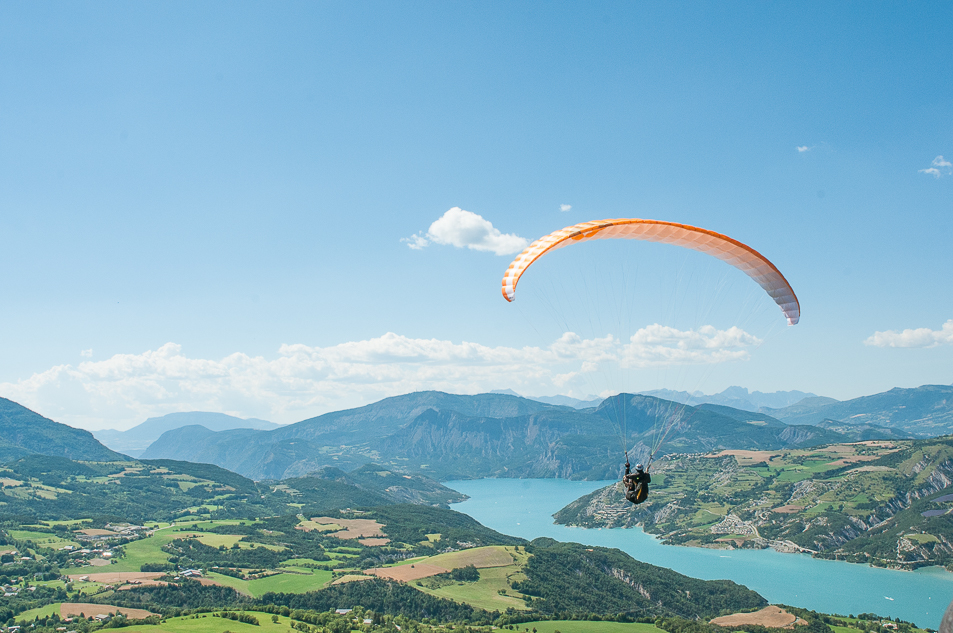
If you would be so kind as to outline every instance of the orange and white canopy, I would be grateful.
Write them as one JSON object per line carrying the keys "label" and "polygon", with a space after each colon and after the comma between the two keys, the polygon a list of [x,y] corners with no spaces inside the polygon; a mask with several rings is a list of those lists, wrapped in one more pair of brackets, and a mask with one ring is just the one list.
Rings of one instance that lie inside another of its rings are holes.
{"label": "orange and white canopy", "polygon": [[767,259],[751,247],[722,234],[693,226],[664,221],[622,218],[580,223],[554,232],[534,242],[515,258],[506,271],[502,280],[502,292],[507,301],[514,301],[517,282],[529,266],[548,252],[578,242],[602,239],[630,239],[666,243],[702,252],[724,261],[745,273],[760,285],[780,307],[790,325],[798,324],[800,312],[798,300],[792,288],[780,271]]}

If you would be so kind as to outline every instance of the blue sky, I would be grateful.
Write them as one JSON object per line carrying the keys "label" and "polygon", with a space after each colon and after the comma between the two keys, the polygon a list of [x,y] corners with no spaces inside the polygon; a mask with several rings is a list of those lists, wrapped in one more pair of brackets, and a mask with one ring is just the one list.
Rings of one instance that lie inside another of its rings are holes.
{"label": "blue sky", "polygon": [[[798,389],[845,399],[897,387],[953,380],[953,297],[949,291],[953,226],[953,5],[938,3],[363,3],[6,3],[0,6],[0,260],[0,393],[61,421],[93,428],[130,426],[149,416],[181,410],[214,410],[287,422],[415,389],[435,388],[466,393],[508,387],[527,394],[581,393],[599,386],[559,382],[583,356],[563,355],[499,294],[500,277],[515,253],[495,254],[492,233],[459,233],[453,224],[422,249],[409,248],[453,207],[473,213],[501,233],[530,241],[571,223],[614,217],[642,217],[689,223],[725,233],[754,246],[778,265],[798,293],[804,317],[797,327],[775,329],[740,360],[692,359],[693,378],[667,386],[658,381],[685,374],[680,367],[634,375],[628,389],[693,386],[711,392],[735,384],[764,391]],[[663,252],[658,262],[685,262]]]}

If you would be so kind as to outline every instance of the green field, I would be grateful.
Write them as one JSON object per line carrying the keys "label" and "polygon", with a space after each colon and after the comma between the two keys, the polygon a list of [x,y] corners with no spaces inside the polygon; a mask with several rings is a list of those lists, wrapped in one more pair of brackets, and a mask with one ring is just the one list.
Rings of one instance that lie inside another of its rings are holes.
{"label": "green field", "polygon": [[217,548],[223,545],[227,548],[230,548],[241,540],[244,537],[240,535],[227,535],[212,533],[203,533],[198,535],[197,540],[206,545]]}
{"label": "green field", "polygon": [[302,593],[319,589],[328,583],[332,578],[332,572],[325,570],[309,570],[302,567],[295,570],[303,573],[284,573],[253,580],[244,580],[221,574],[210,572],[208,577],[243,594],[258,597],[268,592]]}
{"label": "green field", "polygon": [[[527,608],[524,601],[510,586],[510,582],[515,579],[522,579],[522,568],[528,558],[528,554],[518,552],[512,546],[491,546],[437,555],[418,561],[450,569],[460,568],[472,564],[480,570],[480,580],[473,582],[458,582],[441,579],[427,580],[411,583],[418,589],[435,596],[469,604],[475,607],[491,611],[512,608],[523,611]],[[498,564],[508,560],[512,562],[505,565]],[[490,568],[487,564],[497,565]],[[501,595],[501,591],[510,595]]]}
{"label": "green field", "polygon": [[72,583],[73,589],[79,593],[78,597],[83,599],[80,601],[85,601],[85,599],[103,592],[106,585],[106,583],[84,582],[77,581]]}
{"label": "green field", "polygon": [[205,576],[225,586],[230,587],[240,593],[247,595],[251,595],[251,591],[248,587],[248,581],[214,572],[208,572]]}
{"label": "green field", "polygon": [[293,633],[290,618],[278,616],[278,623],[272,623],[272,614],[248,611],[248,613],[256,617],[261,625],[257,626],[216,617],[210,614],[201,614],[197,617],[189,616],[168,619],[159,625],[132,626],[122,629],[130,632],[141,631],[145,633],[221,633],[225,630],[235,633]]}
{"label": "green field", "polygon": [[42,618],[51,616],[58,613],[63,602],[58,602],[38,608],[25,611],[18,615],[16,617],[17,622],[28,622],[33,620],[38,617]]}
{"label": "green field", "polygon": [[75,547],[79,547],[79,543],[75,541],[64,539],[50,533],[25,530],[9,530],[8,534],[14,539],[21,541],[31,540],[36,547],[58,549],[65,546],[71,545]]}
{"label": "green field", "polygon": [[518,560],[520,555],[516,554],[513,547],[499,546],[487,546],[436,555],[421,561],[449,569],[459,568],[471,564],[479,568],[512,565],[515,556]]}
{"label": "green field", "polygon": [[911,541],[917,542],[919,544],[939,542],[938,541],[937,537],[929,534],[906,534],[902,536]]}
{"label": "green field", "polygon": [[526,622],[516,625],[517,631],[531,631],[536,630],[540,633],[554,633],[558,631],[562,633],[662,633],[662,631],[653,624],[639,623],[628,623],[576,620],[553,620],[549,621]]}
{"label": "green field", "polygon": [[248,581],[248,587],[252,595],[259,597],[265,593],[270,592],[301,593],[317,590],[329,582],[332,577],[332,571],[316,570],[309,574],[281,574],[257,580]]}
{"label": "green field", "polygon": [[326,567],[332,563],[332,561],[320,561],[309,558],[292,558],[280,562],[279,567],[303,567],[305,568],[315,566],[323,568]]}
{"label": "green field", "polygon": [[[830,628],[836,633],[857,633],[862,630],[853,626],[862,623],[871,622],[867,620],[861,620],[857,618],[851,618],[846,616],[834,614],[834,617],[838,620],[846,622],[851,626],[842,626],[830,624]],[[910,631],[913,633],[927,633],[927,630],[911,626]]]}
{"label": "green field", "polygon": [[[140,571],[141,564],[148,563],[164,563],[168,561],[168,554],[162,551],[162,547],[176,538],[184,536],[173,528],[159,531],[150,537],[134,541],[124,546],[124,556],[102,571],[116,572],[125,571]],[[81,567],[62,570],[64,574],[85,574],[94,573],[101,568]]]}
{"label": "green field", "polygon": [[[239,524],[239,520],[224,520],[220,521],[192,521],[172,527],[164,526],[156,531],[152,536],[134,541],[124,546],[124,556],[102,571],[118,572],[123,571],[140,571],[141,565],[148,563],[163,563],[168,562],[168,556],[161,548],[175,539],[184,538],[193,533],[192,529],[207,529],[222,525],[232,525]],[[222,535],[203,533],[195,533],[201,541],[223,539],[222,544],[236,542],[239,537],[232,535]],[[77,567],[63,570],[63,574],[95,573],[95,569],[88,567]],[[240,546],[249,546],[244,543]]]}
{"label": "green field", "polygon": [[258,547],[262,547],[274,551],[282,551],[288,548],[277,545],[266,544],[249,541],[241,542],[243,536],[212,533],[196,533],[196,540],[211,547],[216,547],[224,546],[227,548],[231,548],[236,545],[242,549],[250,549]]}
{"label": "green field", "polygon": [[65,588],[67,583],[63,580],[57,579],[58,580],[42,581],[32,581],[31,584],[38,586],[48,587],[54,589]]}
{"label": "green field", "polygon": [[[498,610],[502,611],[508,608],[523,610],[527,609],[525,603],[511,587],[508,580],[510,576],[520,573],[521,568],[514,564],[506,567],[499,567],[480,569],[480,579],[475,582],[456,582],[433,588],[426,587],[427,579],[411,584],[417,589],[434,596],[468,604],[472,606],[490,611]],[[499,595],[500,589],[515,595]]]}

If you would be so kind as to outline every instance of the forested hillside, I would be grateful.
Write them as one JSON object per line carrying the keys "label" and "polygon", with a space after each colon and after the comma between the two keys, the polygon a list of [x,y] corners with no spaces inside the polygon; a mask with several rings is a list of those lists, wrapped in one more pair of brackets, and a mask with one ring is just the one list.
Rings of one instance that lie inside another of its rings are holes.
{"label": "forested hillside", "polygon": [[0,464],[33,454],[37,454],[83,460],[96,460],[107,461],[123,459],[123,456],[105,447],[87,431],[71,427],[46,418],[8,399],[0,398]]}
{"label": "forested hillside", "polygon": [[66,520],[79,517],[116,516],[138,522],[150,520],[169,521],[185,518],[250,518],[293,510],[317,513],[342,507],[369,507],[413,501],[420,503],[443,505],[463,499],[462,495],[420,475],[404,475],[370,465],[357,477],[337,481],[320,477],[306,477],[275,482],[256,482],[214,465],[170,460],[127,460],[116,462],[80,462],[58,457],[29,455],[0,468],[3,494],[0,498],[0,514],[30,516],[43,520]]}
{"label": "forested hillside", "polygon": [[537,539],[527,548],[532,554],[524,570],[527,579],[514,584],[514,588],[529,597],[527,604],[545,614],[602,613],[628,613],[636,616],[659,615],[674,615],[695,619],[733,610],[761,608],[768,603],[763,597],[745,587],[729,581],[703,581],[689,578],[676,572],[637,561],[619,550],[599,547],[588,547],[574,543],[562,543],[549,539]]}

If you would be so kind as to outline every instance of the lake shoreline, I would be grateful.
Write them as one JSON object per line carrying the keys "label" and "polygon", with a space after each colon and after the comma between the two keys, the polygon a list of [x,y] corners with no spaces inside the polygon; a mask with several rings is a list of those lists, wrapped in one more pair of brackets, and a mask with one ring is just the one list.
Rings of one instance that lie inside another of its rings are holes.
{"label": "lake shoreline", "polygon": [[819,556],[811,550],[800,548],[796,544],[792,544],[794,548],[799,548],[799,551],[794,549],[779,549],[775,546],[757,547],[733,547],[729,545],[722,546],[715,544],[668,543],[658,535],[646,531],[641,523],[629,527],[597,528],[590,528],[583,526],[567,524],[554,523],[554,525],[560,525],[569,529],[592,530],[638,530],[647,536],[658,542],[660,546],[715,551],[760,551],[769,550],[782,554],[807,555],[814,559],[887,570],[913,573],[919,570],[934,570],[941,571],[946,574],[953,574],[952,571],[941,565],[924,565],[912,568],[908,567],[897,567],[886,565],[876,565],[872,563],[862,563]]}
{"label": "lake shoreline", "polygon": [[773,604],[789,604],[826,613],[875,613],[912,622],[936,630],[947,605],[953,597],[953,574],[938,566],[909,570],[894,570],[863,563],[850,563],[766,549],[716,549],[693,546],[672,547],[640,527],[600,528],[572,527],[553,523],[552,515],[571,501],[611,483],[548,479],[498,479],[447,481],[447,486],[468,495],[470,500],[451,506],[494,530],[529,540],[544,536],[560,541],[620,549],[640,561],[668,568],[691,577],[707,580],[731,580],[755,590]]}

